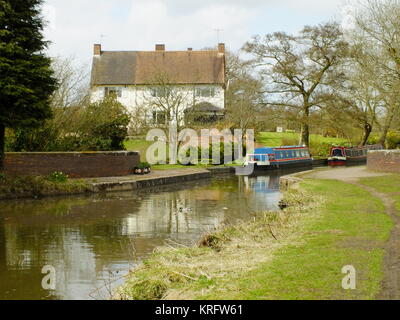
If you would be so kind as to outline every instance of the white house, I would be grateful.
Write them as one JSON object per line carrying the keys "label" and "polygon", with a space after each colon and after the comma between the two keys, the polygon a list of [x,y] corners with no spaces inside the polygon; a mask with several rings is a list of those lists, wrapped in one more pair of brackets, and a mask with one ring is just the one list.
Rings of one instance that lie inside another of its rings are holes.
{"label": "white house", "polygon": [[91,78],[91,102],[97,102],[102,100],[108,95],[113,94],[131,112],[138,110],[144,110],[146,119],[154,123],[163,122],[165,110],[160,107],[166,103],[157,104],[158,100],[166,99],[166,87],[175,92],[174,102],[174,108],[178,104],[179,113],[186,113],[191,110],[199,111],[206,115],[220,117],[224,115],[226,82],[225,69],[225,44],[219,44],[217,50],[205,50],[195,51],[190,48],[185,51],[165,51],[165,45],[156,45],[155,51],[102,51],[101,44],[95,44]]}

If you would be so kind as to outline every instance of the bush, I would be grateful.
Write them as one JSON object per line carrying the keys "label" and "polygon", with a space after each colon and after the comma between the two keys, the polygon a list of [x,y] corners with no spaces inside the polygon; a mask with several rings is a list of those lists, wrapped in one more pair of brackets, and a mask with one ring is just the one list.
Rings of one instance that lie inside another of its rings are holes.
{"label": "bush", "polygon": [[48,176],[48,180],[53,182],[64,183],[68,181],[68,175],[67,175],[62,172],[54,172]]}
{"label": "bush", "polygon": [[9,134],[7,141],[7,150],[20,152],[23,151],[102,151],[125,150],[124,141],[127,134],[130,117],[124,106],[118,102],[115,98],[110,97],[99,103],[78,106],[65,108],[53,108],[53,118],[43,123],[40,128],[32,129],[18,129],[13,134]]}
{"label": "bush", "polygon": [[137,168],[142,169],[149,168],[152,166],[147,162],[140,162],[137,167]]}
{"label": "bush", "polygon": [[[219,143],[209,144],[209,146],[206,150],[207,150],[209,155],[208,164],[220,165],[225,164],[229,162],[237,160],[234,156],[235,154],[235,149],[237,148],[237,144],[227,143],[221,142]],[[189,164],[201,163],[202,159],[202,153],[204,149],[198,146],[197,151],[192,151],[192,154],[195,153],[195,158],[190,159]],[[181,164],[185,164],[183,160],[183,156],[190,157],[191,151],[195,148],[196,147],[189,147],[179,154],[178,155],[178,162]],[[213,158],[214,151],[219,156],[219,160],[217,157]],[[243,151],[243,155],[247,154],[246,153],[246,149],[244,146]],[[226,158],[225,160],[225,151],[227,151]]]}
{"label": "bush", "polygon": [[388,149],[396,149],[400,148],[400,132],[394,131],[389,131],[387,135],[386,144],[386,145]]}
{"label": "bush", "polygon": [[295,146],[299,144],[299,138],[294,135],[292,136],[283,136],[281,140],[282,142],[281,141],[282,146]]}
{"label": "bush", "polygon": [[376,134],[371,134],[367,142],[367,144],[372,145],[378,144],[379,142],[379,136]]}
{"label": "bush", "polygon": [[331,147],[334,146],[330,143],[322,143],[314,145],[313,144],[311,145],[310,150],[311,154],[315,157],[315,156],[320,157],[325,157],[329,155]]}

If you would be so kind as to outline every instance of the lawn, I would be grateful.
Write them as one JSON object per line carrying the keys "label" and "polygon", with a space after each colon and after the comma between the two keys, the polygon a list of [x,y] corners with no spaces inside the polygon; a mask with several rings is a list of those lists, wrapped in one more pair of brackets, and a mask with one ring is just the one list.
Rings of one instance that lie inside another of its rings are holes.
{"label": "lawn", "polygon": [[140,152],[141,160],[142,162],[146,161],[146,152],[149,147],[155,142],[151,141],[147,141],[144,139],[129,139],[124,141],[124,145],[127,151],[136,151]]}
{"label": "lawn", "polygon": [[[299,239],[277,251],[272,262],[259,266],[254,270],[242,275],[242,279],[236,282],[236,290],[228,295],[227,299],[374,299],[380,289],[380,282],[383,276],[381,268],[384,252],[380,247],[388,239],[392,225],[391,219],[385,214],[383,205],[379,199],[370,197],[369,193],[358,187],[341,182],[307,180],[301,186],[306,190],[327,199],[326,204],[318,210],[320,214],[304,218],[301,235]],[[344,276],[341,272],[342,266],[353,265],[357,272],[357,290],[344,291],[341,286],[341,281]],[[212,299],[217,297],[213,292],[205,298]]]}
{"label": "lawn", "polygon": [[[257,138],[257,142],[266,146],[273,147],[284,146],[288,146],[299,145],[300,141],[300,135],[297,133],[291,133],[261,132]],[[346,139],[342,138],[326,137],[320,135],[310,134],[310,149],[312,154],[316,157],[324,157],[328,156],[329,148],[332,145],[344,145],[350,142]]]}
{"label": "lawn", "polygon": [[[388,238],[393,225],[389,216],[385,213],[382,201],[358,186],[337,181],[305,179],[301,184],[301,190],[293,190],[284,195],[290,207],[283,212],[258,214],[254,219],[235,226],[229,226],[205,236],[201,242],[204,246],[180,249],[163,248],[158,250],[137,270],[133,272],[120,293],[120,297],[129,299],[232,299],[374,299],[380,290],[380,284],[383,277],[382,265],[384,254],[383,245]],[[356,270],[357,290],[343,290],[342,285],[342,268],[348,265],[354,266]]]}
{"label": "lawn", "polygon": [[[149,147],[155,142],[151,141],[147,141],[143,139],[130,139],[124,141],[124,145],[127,151],[136,151],[140,152],[141,162],[147,161],[146,156],[146,152]],[[178,164],[166,164],[164,165],[156,165],[152,166],[153,171],[154,170],[162,170],[177,169],[194,168],[192,167],[201,168],[213,167],[216,165],[205,165],[201,164],[194,166],[186,166]],[[238,165],[233,163],[231,164],[225,164],[228,166],[233,166]],[[167,147],[168,149],[168,144]]]}
{"label": "lawn", "polygon": [[[257,138],[257,142],[266,146],[274,147],[278,146],[291,145],[299,145],[299,137],[300,137],[298,133],[287,133],[265,132],[261,132]],[[321,157],[328,156],[329,146],[332,145],[342,145],[349,142],[345,139],[341,138],[325,137],[318,135],[311,135],[310,139],[311,143],[310,149],[314,157]],[[124,142],[125,150],[132,151],[140,151],[142,161],[146,161],[146,150],[154,143],[151,141],[147,141],[143,139],[129,139]]]}
{"label": "lawn", "polygon": [[[285,145],[298,145],[300,140],[300,134],[287,132],[286,133],[266,132],[260,132],[257,138],[257,142],[264,144],[267,146],[274,147]],[[311,145],[317,145],[325,143],[332,144],[344,144],[350,142],[346,139],[342,138],[326,137],[319,135],[311,134],[310,139]]]}

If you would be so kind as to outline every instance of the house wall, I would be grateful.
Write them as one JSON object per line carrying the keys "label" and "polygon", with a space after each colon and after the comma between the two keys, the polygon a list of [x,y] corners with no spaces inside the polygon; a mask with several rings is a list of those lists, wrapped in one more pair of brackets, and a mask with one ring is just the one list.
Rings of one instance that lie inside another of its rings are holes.
{"label": "house wall", "polygon": [[[96,86],[92,88],[91,98],[91,102],[98,102],[104,99],[105,95],[105,87],[119,87],[122,91],[122,95],[117,99],[132,113],[137,107],[145,107],[151,98],[150,87],[141,85],[139,86],[130,85],[128,86]],[[212,104],[219,108],[224,109],[225,105],[225,91],[222,85],[185,85],[179,86],[182,96],[187,97],[186,102],[187,108],[193,106],[193,98],[195,97],[195,103],[207,102]],[[196,97],[194,96],[196,88],[214,88],[215,92],[215,97]]]}

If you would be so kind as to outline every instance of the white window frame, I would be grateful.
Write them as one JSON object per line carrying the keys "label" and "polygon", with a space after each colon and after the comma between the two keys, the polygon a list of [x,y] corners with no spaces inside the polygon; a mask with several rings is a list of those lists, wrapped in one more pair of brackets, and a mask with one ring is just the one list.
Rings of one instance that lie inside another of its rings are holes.
{"label": "white window frame", "polygon": [[117,98],[121,98],[122,97],[122,93],[123,89],[122,87],[104,87],[104,96],[106,97],[110,96],[111,92],[115,92]]}

